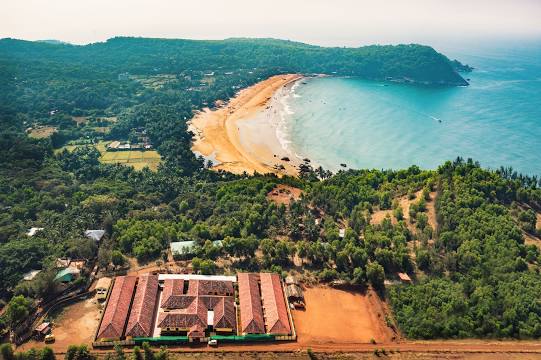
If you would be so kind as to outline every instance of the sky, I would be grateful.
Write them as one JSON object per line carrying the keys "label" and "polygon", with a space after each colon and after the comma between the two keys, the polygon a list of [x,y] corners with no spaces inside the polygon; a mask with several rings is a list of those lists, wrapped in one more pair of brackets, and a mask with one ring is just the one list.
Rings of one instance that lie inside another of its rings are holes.
{"label": "sky", "polygon": [[232,37],[269,37],[294,40],[325,46],[357,46],[366,44],[413,43],[435,44],[467,41],[504,40],[527,39],[541,40],[541,0],[286,0],[62,0],[0,0],[0,38],[8,37],[30,40],[54,39],[80,44],[102,41],[115,36],[134,36],[171,38],[220,39]]}

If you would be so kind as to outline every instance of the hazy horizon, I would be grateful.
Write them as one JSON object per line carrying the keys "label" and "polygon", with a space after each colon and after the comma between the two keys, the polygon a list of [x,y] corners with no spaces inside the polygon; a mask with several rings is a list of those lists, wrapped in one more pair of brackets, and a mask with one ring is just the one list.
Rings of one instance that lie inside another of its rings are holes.
{"label": "hazy horizon", "polygon": [[100,0],[82,3],[65,0],[54,0],[45,2],[37,0],[5,0],[3,6],[4,10],[0,14],[0,38],[8,37],[29,40],[44,40],[53,39],[78,44],[100,42],[116,36],[200,39],[221,39],[235,37],[279,38],[326,46],[356,46],[368,44],[421,43],[436,45],[465,42],[481,44],[485,41],[541,40],[541,1],[531,0],[506,1],[502,0],[480,0],[471,3],[465,0],[415,0],[411,1],[389,0],[377,4],[370,1],[339,0],[331,2],[320,0],[306,2],[277,0],[272,3],[258,3],[256,7],[248,0],[180,2],[169,0],[150,3],[146,1],[110,1]]}

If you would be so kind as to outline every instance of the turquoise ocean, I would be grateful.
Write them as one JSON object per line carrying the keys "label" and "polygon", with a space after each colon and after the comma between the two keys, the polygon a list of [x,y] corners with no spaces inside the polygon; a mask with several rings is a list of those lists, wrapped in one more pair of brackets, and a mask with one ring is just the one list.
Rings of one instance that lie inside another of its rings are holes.
{"label": "turquoise ocean", "polygon": [[433,169],[447,160],[452,160],[459,156],[479,161],[483,167],[495,169],[501,166],[510,166],[522,174],[541,175],[541,43],[501,47],[473,47],[469,49],[440,50],[451,58],[455,58],[474,67],[474,72],[462,74],[470,80],[470,87],[432,88],[362,80],[353,78],[311,78],[296,84],[286,98],[286,115],[278,132],[284,142],[298,157],[307,157],[316,164],[333,171],[340,169],[340,164],[345,163],[350,168],[400,169],[414,164],[426,169]]}

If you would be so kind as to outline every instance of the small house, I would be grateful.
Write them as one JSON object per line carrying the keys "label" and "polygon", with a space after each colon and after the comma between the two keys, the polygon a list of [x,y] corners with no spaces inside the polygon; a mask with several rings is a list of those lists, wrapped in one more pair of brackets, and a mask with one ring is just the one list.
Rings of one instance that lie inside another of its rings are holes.
{"label": "small house", "polygon": [[403,273],[399,272],[398,275],[399,278],[401,282],[406,284],[410,284],[413,282],[407,273]]}
{"label": "small house", "polygon": [[107,145],[107,150],[115,150],[120,146],[120,142],[118,141],[113,141]]}
{"label": "small house", "polygon": [[86,230],[85,232],[85,236],[88,238],[93,240],[97,242],[101,241],[101,240],[105,234],[105,230]]}
{"label": "small house", "polygon": [[24,274],[23,275],[23,280],[28,281],[30,281],[34,279],[41,271],[42,270],[32,270],[28,272]]}
{"label": "small house", "polygon": [[288,300],[295,308],[303,308],[305,307],[304,296],[302,288],[297,284],[288,284],[285,288],[285,293]]}
{"label": "small house", "polygon": [[194,255],[195,248],[196,244],[195,241],[181,241],[177,242],[171,242],[170,245],[170,249],[173,256],[185,256]]}
{"label": "small house", "polygon": [[35,333],[36,338],[41,339],[45,338],[46,335],[51,331],[51,327],[49,322],[43,322],[43,323],[37,326],[34,331]]}
{"label": "small house", "polygon": [[58,268],[66,268],[70,265],[71,259],[69,258],[57,258],[55,263],[55,267]]}
{"label": "small house", "polygon": [[80,276],[80,270],[76,268],[72,267],[68,267],[59,271],[57,274],[54,279],[55,282],[68,283],[74,280]]}

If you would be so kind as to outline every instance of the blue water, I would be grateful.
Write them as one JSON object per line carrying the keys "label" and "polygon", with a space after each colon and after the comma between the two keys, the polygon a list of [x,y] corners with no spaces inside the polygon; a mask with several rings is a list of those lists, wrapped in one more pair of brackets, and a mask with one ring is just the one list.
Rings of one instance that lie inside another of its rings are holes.
{"label": "blue water", "polygon": [[289,97],[288,104],[292,112],[287,121],[287,130],[292,149],[300,156],[309,158],[317,164],[334,171],[340,168],[340,163],[345,163],[351,168],[404,168],[414,164],[427,169],[433,169],[447,160],[452,160],[459,156],[479,161],[483,167],[496,168],[509,165],[521,173],[541,175],[541,44],[518,47],[456,50],[449,55],[475,67],[474,72],[463,75],[470,80],[470,87],[427,88],[346,78],[313,78],[295,87],[293,96]]}

